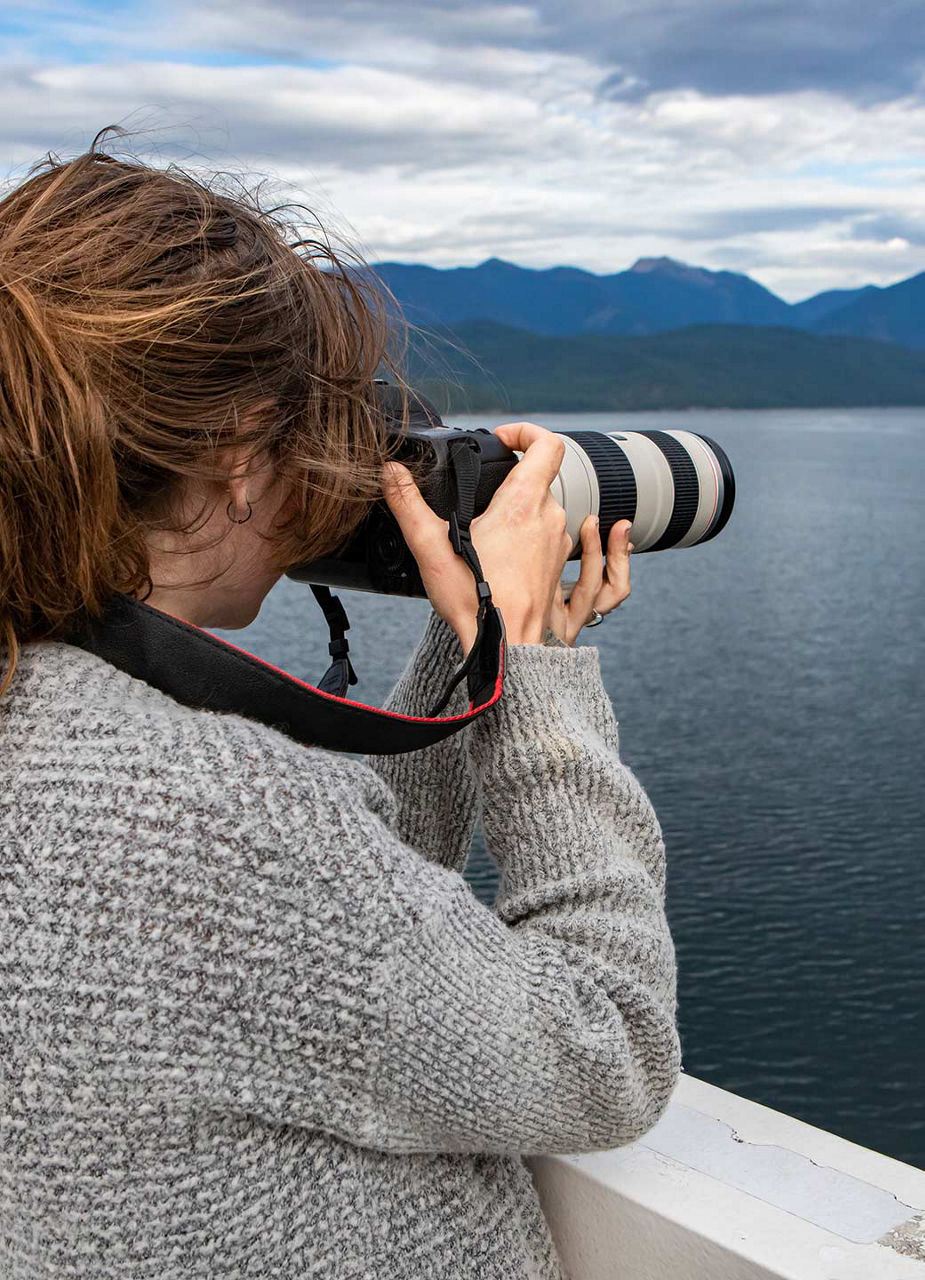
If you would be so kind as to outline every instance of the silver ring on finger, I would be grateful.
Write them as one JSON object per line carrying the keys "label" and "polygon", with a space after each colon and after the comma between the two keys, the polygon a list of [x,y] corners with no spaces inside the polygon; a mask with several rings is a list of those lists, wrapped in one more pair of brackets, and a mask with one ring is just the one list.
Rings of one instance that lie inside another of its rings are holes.
{"label": "silver ring on finger", "polygon": [[599,625],[603,620],[604,615],[603,615],[595,609],[592,609],[584,624],[585,627],[594,627]]}

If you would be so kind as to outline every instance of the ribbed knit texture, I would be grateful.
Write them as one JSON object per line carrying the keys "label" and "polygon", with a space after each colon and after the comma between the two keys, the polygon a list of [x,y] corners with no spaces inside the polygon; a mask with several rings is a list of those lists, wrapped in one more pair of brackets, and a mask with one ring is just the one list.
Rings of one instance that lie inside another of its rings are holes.
{"label": "ribbed knit texture", "polygon": [[[234,1280],[245,1277],[363,1277],[372,1280],[558,1280],[561,1272],[523,1155],[605,1149],[640,1137],[662,1113],[678,1074],[674,954],[664,914],[664,851],[658,823],[639,784],[619,760],[615,717],[601,683],[595,649],[511,647],[503,702],[462,734],[423,752],[365,762],[295,745],[276,731],[238,717],[191,710],[72,646],[28,645],[12,688],[0,702],[0,1272],[4,1280]],[[391,703],[395,710],[419,712],[445,681],[459,650],[450,631],[434,618]],[[502,872],[494,911],[477,902],[460,874],[480,805],[486,837]]]}

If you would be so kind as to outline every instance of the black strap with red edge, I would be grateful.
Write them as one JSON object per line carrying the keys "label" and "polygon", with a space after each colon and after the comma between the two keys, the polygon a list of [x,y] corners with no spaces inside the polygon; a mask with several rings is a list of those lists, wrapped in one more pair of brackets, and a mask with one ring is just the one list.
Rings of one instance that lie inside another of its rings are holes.
{"label": "black strap with red edge", "polygon": [[501,697],[503,678],[503,624],[496,610],[491,624],[486,623],[481,654],[467,674],[470,706],[464,714],[446,717],[409,717],[366,706],[307,684],[206,631],[123,595],[112,597],[102,617],[87,620],[71,641],[189,707],[239,714],[274,727],[300,743],[338,751],[371,754],[399,754],[435,744],[473,721]]}
{"label": "black strap with red edge", "polygon": [[[450,522],[450,540],[475,576],[479,602],[476,639],[472,649],[427,717],[399,715],[346,699],[343,694],[357,679],[350,660],[345,634],[350,625],[340,600],[325,587],[312,588],[329,624],[331,665],[318,687],[311,686],[202,629],[124,595],[113,596],[100,617],[85,618],[69,637],[70,641],[190,707],[239,714],[277,728],[295,741],[332,750],[368,754],[397,754],[419,749],[441,741],[477,718],[501,697],[504,671],[504,625],[484,578],[469,532],[479,464],[478,450],[460,442],[453,464],[457,480],[458,508]],[[442,716],[454,690],[465,679],[470,703],[463,715]]]}

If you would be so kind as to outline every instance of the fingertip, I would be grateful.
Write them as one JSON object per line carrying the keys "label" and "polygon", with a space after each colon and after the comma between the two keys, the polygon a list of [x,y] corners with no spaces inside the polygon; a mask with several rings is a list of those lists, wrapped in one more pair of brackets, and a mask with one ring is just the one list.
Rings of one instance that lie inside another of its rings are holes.
{"label": "fingertip", "polygon": [[413,501],[418,491],[413,475],[408,468],[397,462],[389,462],[383,465],[383,490],[386,497],[390,502],[398,502],[407,503]]}
{"label": "fingertip", "polygon": [[419,515],[420,509],[426,505],[410,470],[398,462],[390,462],[383,465],[383,496],[393,515],[402,523]]}
{"label": "fingertip", "polygon": [[632,527],[632,523],[628,520],[621,520],[611,529],[611,538],[616,545],[616,549],[621,550],[626,550],[629,546],[630,535]]}
{"label": "fingertip", "polygon": [[599,550],[599,517],[590,514],[583,522],[580,529],[580,540],[585,549],[589,551],[594,549],[596,544]]}
{"label": "fingertip", "polygon": [[388,461],[383,466],[383,477],[389,483],[395,484],[407,479],[411,479],[411,474],[404,465],[396,461]]}

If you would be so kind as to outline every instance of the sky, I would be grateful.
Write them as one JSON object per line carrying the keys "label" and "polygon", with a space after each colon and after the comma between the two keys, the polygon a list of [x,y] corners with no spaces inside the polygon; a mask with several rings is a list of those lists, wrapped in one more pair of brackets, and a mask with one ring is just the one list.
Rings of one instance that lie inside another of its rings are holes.
{"label": "sky", "polygon": [[227,169],[308,205],[335,234],[356,244],[368,259],[471,266],[493,255],[535,268],[568,263],[598,272],[621,271],[639,257],[667,255],[698,266],[746,272],[791,302],[825,289],[890,283],[925,270],[925,0],[650,0],[538,0],[534,3],[380,0],[171,3],[0,2],[0,172],[15,183],[43,153],[76,154],[107,124],[143,131],[132,145],[140,155],[199,169]]}

